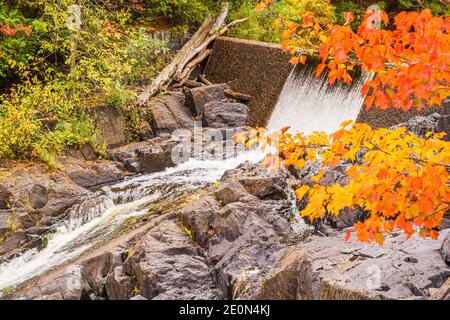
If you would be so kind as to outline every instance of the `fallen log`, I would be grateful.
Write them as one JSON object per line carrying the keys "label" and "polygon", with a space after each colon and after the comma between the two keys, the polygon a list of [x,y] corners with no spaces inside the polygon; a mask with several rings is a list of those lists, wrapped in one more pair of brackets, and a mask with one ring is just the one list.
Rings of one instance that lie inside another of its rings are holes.
{"label": "fallen log", "polygon": [[179,83],[176,85],[179,87],[183,85],[188,79],[189,76],[197,65],[204,61],[207,57],[209,57],[213,50],[209,49],[207,49],[199,54],[199,55],[190,62],[187,65],[180,76]]}
{"label": "fallen log", "polygon": [[193,69],[210,55],[212,51],[208,47],[216,38],[225,34],[230,28],[239,23],[247,20],[247,18],[234,21],[230,23],[212,35],[209,35],[223,25],[229,8],[225,5],[219,17],[214,20],[210,15],[206,18],[202,25],[192,37],[175,56],[171,62],[167,65],[144,91],[137,97],[137,105],[145,105],[149,99],[159,91],[167,89],[173,82],[178,82],[181,87],[188,79]]}
{"label": "fallen log", "polygon": [[[227,32],[236,24],[244,22],[248,20],[248,18],[244,18],[242,19],[236,20],[232,22],[225,26],[225,27],[215,34],[206,39],[203,43],[192,52],[191,55],[188,60],[192,60],[195,56],[204,50],[216,39],[220,36],[224,35]],[[177,70],[177,73],[180,74],[184,68],[186,66],[180,65]],[[180,79],[174,79],[177,80],[182,80]]]}
{"label": "fallen log", "polygon": [[177,70],[180,65],[186,65],[190,60],[191,52],[200,46],[208,35],[214,24],[214,19],[210,16],[208,16],[198,30],[175,56],[171,62],[166,66],[152,82],[138,97],[137,102],[139,105],[143,105],[155,94],[160,90],[166,88],[170,83]]}

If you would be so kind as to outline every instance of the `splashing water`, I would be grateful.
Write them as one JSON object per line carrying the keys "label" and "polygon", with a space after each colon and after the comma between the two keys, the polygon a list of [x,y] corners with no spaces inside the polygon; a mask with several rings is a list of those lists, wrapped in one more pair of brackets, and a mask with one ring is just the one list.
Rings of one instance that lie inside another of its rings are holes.
{"label": "splashing water", "polygon": [[257,163],[261,158],[261,152],[251,151],[226,160],[198,160],[192,159],[187,162],[161,172],[134,177],[114,185],[105,187],[86,199],[80,204],[70,209],[65,220],[58,225],[55,232],[49,236],[47,247],[39,251],[32,249],[13,259],[0,264],[0,290],[18,285],[25,281],[40,275],[65,262],[78,257],[98,243],[112,234],[128,218],[141,216],[148,213],[149,206],[169,198],[173,198],[187,191],[192,191],[219,180],[226,170],[234,168],[246,161]]}
{"label": "splashing water", "polygon": [[361,96],[360,89],[365,80],[364,76],[357,77],[351,85],[337,84],[333,86],[329,86],[325,74],[319,79],[315,79],[313,75],[314,71],[314,65],[303,66],[299,65],[293,69],[286,82],[268,124],[268,129],[273,131],[289,126],[291,127],[290,132],[300,131],[306,134],[310,134],[315,131],[322,131],[327,133],[331,133],[339,129],[339,125],[343,122],[349,120],[356,120],[365,99]]}

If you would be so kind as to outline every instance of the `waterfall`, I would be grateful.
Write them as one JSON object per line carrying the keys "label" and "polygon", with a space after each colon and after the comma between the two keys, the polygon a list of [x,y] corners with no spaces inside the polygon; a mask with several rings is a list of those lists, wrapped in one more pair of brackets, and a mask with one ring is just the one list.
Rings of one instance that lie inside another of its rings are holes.
{"label": "waterfall", "polygon": [[268,128],[271,130],[278,130],[287,126],[291,127],[291,132],[299,131],[309,134],[315,131],[323,131],[329,133],[336,131],[341,123],[347,120],[356,120],[364,101],[360,93],[360,89],[366,78],[364,76],[354,75],[353,83],[349,85],[339,83],[332,86],[328,86],[326,74],[323,74],[318,80],[314,76],[315,65],[314,61],[305,66],[301,65],[294,67],[285,84],[269,121]]}

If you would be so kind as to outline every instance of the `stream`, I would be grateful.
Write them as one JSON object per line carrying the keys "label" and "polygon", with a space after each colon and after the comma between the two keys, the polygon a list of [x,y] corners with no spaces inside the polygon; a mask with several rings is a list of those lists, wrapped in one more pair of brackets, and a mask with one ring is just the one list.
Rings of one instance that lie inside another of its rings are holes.
{"label": "stream", "polygon": [[175,198],[179,195],[194,191],[220,179],[226,170],[233,169],[245,161],[258,162],[262,156],[258,151],[250,151],[226,160],[199,160],[191,159],[187,162],[161,172],[132,177],[116,184],[103,187],[77,205],[70,209],[65,219],[56,226],[55,231],[48,238],[47,246],[40,251],[33,249],[27,251],[13,259],[0,264],[0,289],[3,293],[68,261],[77,258],[103,240],[111,237],[114,233],[127,219],[142,216],[148,213],[150,207],[166,199]]}

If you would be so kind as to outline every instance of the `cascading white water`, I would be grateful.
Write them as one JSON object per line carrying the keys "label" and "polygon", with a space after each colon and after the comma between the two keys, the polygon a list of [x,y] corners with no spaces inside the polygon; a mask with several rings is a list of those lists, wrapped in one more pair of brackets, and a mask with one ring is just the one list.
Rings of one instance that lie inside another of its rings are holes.
{"label": "cascading white water", "polygon": [[[113,233],[127,218],[143,216],[147,213],[150,205],[190,190],[194,190],[219,180],[226,170],[234,168],[246,161],[257,163],[261,158],[261,153],[257,151],[251,151],[240,154],[236,157],[224,160],[198,160],[192,159],[173,168],[169,168],[162,172],[138,176],[111,186],[104,187],[98,192],[70,210],[65,221],[61,222],[56,228],[56,232],[48,237],[48,245],[43,250],[39,251],[32,249],[9,261],[0,264],[0,297],[4,288],[11,288],[41,274],[63,263],[79,256]],[[93,200],[96,205],[91,205]]]}
{"label": "cascading white water", "polygon": [[[72,208],[63,222],[56,227],[56,232],[49,237],[47,247],[39,251],[32,249],[13,259],[0,264],[0,297],[3,289],[16,286],[53,268],[79,256],[112,234],[128,218],[141,216],[146,214],[150,205],[188,190],[193,190],[219,180],[225,171],[236,167],[245,161],[258,162],[264,155],[256,150],[242,153],[236,157],[224,160],[192,160],[161,172],[139,176],[111,186],[104,187],[90,198],[85,199],[81,204]],[[314,80],[311,68],[304,68],[300,70],[293,69],[286,83],[269,122],[269,129],[274,130],[287,126],[305,133],[316,131],[332,132],[336,130],[341,122],[350,119],[355,120],[363,103],[363,99],[359,93],[363,78],[356,80],[351,87],[340,86],[329,89],[324,79]],[[293,212],[296,208],[295,197],[292,193]],[[304,224],[299,220],[299,227],[303,228]]]}
{"label": "cascading white water", "polygon": [[300,131],[306,134],[310,134],[314,131],[322,131],[327,133],[331,133],[339,129],[339,125],[346,120],[356,120],[365,99],[361,96],[360,89],[365,79],[364,76],[357,77],[351,85],[337,84],[331,87],[328,85],[325,74],[317,80],[313,75],[313,68],[310,66],[305,66],[299,65],[293,69],[286,82],[275,107],[268,124],[268,129],[273,130],[277,130],[289,126],[291,127],[290,132]]}

